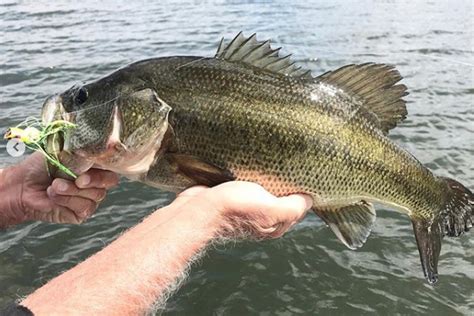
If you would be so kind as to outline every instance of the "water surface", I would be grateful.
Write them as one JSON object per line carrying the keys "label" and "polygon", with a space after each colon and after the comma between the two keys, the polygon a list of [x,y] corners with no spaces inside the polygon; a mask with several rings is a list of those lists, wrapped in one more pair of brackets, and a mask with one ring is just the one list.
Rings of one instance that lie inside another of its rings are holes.
{"label": "water surface", "polygon": [[[38,116],[42,102],[48,95],[65,89],[76,83],[98,78],[128,63],[145,58],[169,55],[213,55],[221,35],[231,37],[242,29],[248,35],[256,31],[261,39],[270,38],[287,53],[293,53],[297,61],[315,74],[351,63],[384,62],[396,65],[410,90],[408,119],[391,133],[391,138],[406,148],[439,175],[454,177],[474,190],[474,102],[473,5],[471,1],[331,1],[309,2],[285,1],[160,2],[136,4],[132,1],[7,1],[0,6],[0,129],[21,122],[27,116]],[[443,315],[471,314],[474,309],[474,239],[471,234],[455,239],[445,239],[439,266],[440,282],[435,288],[427,285],[423,278],[410,222],[404,215],[380,209],[374,230],[366,245],[358,251],[350,251],[312,214],[282,239],[257,243],[244,243],[210,250],[205,258],[193,268],[189,279],[168,304],[166,313],[172,315],[245,315],[250,314],[273,315],[311,314],[329,315],[380,314],[420,314]],[[0,305],[27,294],[53,277],[96,252],[155,209],[170,202],[172,195],[137,184],[124,181],[121,187],[112,191],[95,216],[81,226],[28,223],[0,233]],[[18,161],[7,155],[3,141],[0,146],[0,168]]]}

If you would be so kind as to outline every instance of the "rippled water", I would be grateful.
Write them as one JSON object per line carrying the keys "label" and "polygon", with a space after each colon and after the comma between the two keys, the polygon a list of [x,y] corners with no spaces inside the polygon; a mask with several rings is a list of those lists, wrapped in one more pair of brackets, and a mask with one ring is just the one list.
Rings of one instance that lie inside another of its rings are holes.
{"label": "rippled water", "polygon": [[[37,116],[44,97],[80,82],[100,77],[119,67],[136,60],[165,55],[213,55],[221,35],[232,36],[238,31],[257,32],[260,39],[271,38],[287,52],[293,53],[299,63],[318,73],[350,63],[371,61],[394,63],[405,77],[404,83],[410,88],[408,119],[392,133],[391,138],[404,146],[439,175],[454,177],[474,189],[474,144],[473,5],[471,1],[322,1],[313,3],[286,1],[163,2],[134,4],[130,1],[96,2],[30,1],[4,1],[0,7],[0,129],[13,125],[30,115]],[[213,249],[191,272],[190,279],[170,301],[167,308],[169,314],[216,315],[365,314],[471,314],[474,309],[474,239],[471,234],[455,239],[445,239],[440,262],[440,283],[435,287],[428,286],[423,279],[411,226],[407,217],[401,214],[381,210],[373,232],[366,245],[359,251],[348,251],[315,216],[311,215],[282,239],[257,243],[241,243],[231,247]],[[94,217],[81,226],[28,223],[0,233],[0,305],[25,294],[100,249],[153,210],[169,202],[173,196],[135,183],[124,182],[120,188],[113,191]],[[7,155],[3,141],[0,148],[0,167],[17,162]]]}

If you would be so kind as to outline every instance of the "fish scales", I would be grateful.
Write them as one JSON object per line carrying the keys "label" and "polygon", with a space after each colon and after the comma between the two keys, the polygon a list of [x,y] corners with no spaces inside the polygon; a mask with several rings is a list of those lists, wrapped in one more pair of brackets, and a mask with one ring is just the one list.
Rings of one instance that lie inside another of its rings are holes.
{"label": "fish scales", "polygon": [[360,248],[367,240],[376,217],[374,202],[410,215],[425,277],[432,284],[438,281],[437,265],[443,236],[460,236],[473,226],[474,194],[456,180],[436,176],[407,151],[388,138],[388,132],[407,117],[404,98],[407,86],[397,83],[403,78],[393,66],[373,63],[351,64],[315,77],[272,48],[268,41],[257,41],[255,34],[247,38],[240,33],[229,43],[221,42],[214,57],[178,56],[149,59],[130,64],[105,77],[90,83],[76,86],[45,101],[42,116],[45,124],[55,119],[61,119],[75,123],[75,129],[61,136],[52,137],[46,147],[61,151],[57,157],[76,174],[96,165],[150,185],[177,192],[197,184],[212,186],[235,179],[256,182],[275,195],[282,196],[294,193],[304,193],[313,197],[313,210],[346,246],[352,249]]}
{"label": "fish scales", "polygon": [[[316,83],[285,77],[272,77],[265,74],[251,73],[251,69],[239,69],[234,66],[232,73],[227,71],[228,65],[218,66],[228,62],[217,60],[199,60],[175,71],[176,81],[184,82],[178,89],[168,91],[159,85],[155,87],[174,109],[171,116],[179,152],[200,157],[222,168],[231,170],[240,180],[257,181],[274,194],[281,195],[298,192],[308,193],[319,198],[314,203],[340,205],[360,198],[391,201],[408,212],[424,212],[439,204],[441,183],[412,156],[396,146],[383,135],[372,127],[358,111],[351,112],[350,117],[338,110],[334,103],[348,103],[348,107],[355,101],[347,96],[334,97],[336,89],[327,86],[323,83]],[[268,173],[274,177],[265,177]]]}

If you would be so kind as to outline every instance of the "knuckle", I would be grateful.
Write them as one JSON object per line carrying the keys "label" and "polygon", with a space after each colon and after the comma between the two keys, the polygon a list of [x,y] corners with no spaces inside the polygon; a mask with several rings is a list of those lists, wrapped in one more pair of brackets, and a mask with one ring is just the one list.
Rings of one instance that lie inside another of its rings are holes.
{"label": "knuckle", "polygon": [[285,233],[285,231],[277,231],[279,230],[276,231],[268,237],[271,239],[276,239],[282,237]]}
{"label": "knuckle", "polygon": [[87,216],[83,215],[75,214],[73,222],[70,223],[77,224],[81,224],[87,220]]}
{"label": "knuckle", "polygon": [[102,182],[105,188],[106,187],[111,187],[117,184],[119,180],[119,176],[114,173],[109,171],[107,171],[103,176]]}
{"label": "knuckle", "polygon": [[273,226],[274,230],[270,235],[270,238],[277,238],[281,237],[285,234],[288,229],[290,224],[285,222],[280,222]]}
{"label": "knuckle", "polygon": [[86,217],[96,209],[97,205],[97,204],[90,200],[84,200],[80,208],[79,213],[84,215],[83,216],[84,218]]}
{"label": "knuckle", "polygon": [[90,201],[88,201],[87,204],[88,204],[86,209],[88,214],[90,215],[97,207],[98,206],[96,202]]}
{"label": "knuckle", "polygon": [[68,196],[54,195],[53,198],[54,201],[60,205],[65,206],[66,206],[72,203],[72,197],[70,196]]}
{"label": "knuckle", "polygon": [[278,227],[274,226],[270,227],[263,227],[260,225],[255,225],[254,228],[254,235],[258,238],[264,239],[273,238],[273,237],[276,233],[278,231]]}
{"label": "knuckle", "polygon": [[97,201],[95,202],[100,202],[104,200],[106,196],[106,190],[102,189],[100,190],[98,190],[95,192],[93,200]]}
{"label": "knuckle", "polygon": [[305,214],[298,210],[288,210],[285,215],[283,219],[282,217],[282,221],[286,223],[290,223],[295,221],[299,221],[304,215]]}
{"label": "knuckle", "polygon": [[296,212],[289,218],[288,218],[286,222],[290,225],[290,224],[294,222],[298,222],[302,217],[302,214],[298,212],[296,214]]}
{"label": "knuckle", "polygon": [[120,179],[119,175],[115,173],[112,172],[111,175],[112,184],[118,184],[118,183]]}

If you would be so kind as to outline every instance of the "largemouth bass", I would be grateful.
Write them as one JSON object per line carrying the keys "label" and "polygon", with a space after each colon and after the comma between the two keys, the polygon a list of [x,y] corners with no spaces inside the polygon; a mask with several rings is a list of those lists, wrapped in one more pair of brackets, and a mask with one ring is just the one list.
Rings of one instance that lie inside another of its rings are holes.
{"label": "largemouth bass", "polygon": [[67,134],[52,138],[49,146],[65,165],[79,173],[94,164],[153,186],[177,192],[197,184],[212,186],[235,179],[257,182],[273,194],[280,196],[296,193],[304,193],[313,196],[315,214],[322,218],[344,244],[352,250],[361,247],[369,235],[376,216],[373,204],[379,203],[409,215],[412,222],[424,273],[429,283],[435,283],[438,278],[437,268],[442,239],[445,235],[458,236],[472,227],[474,196],[466,187],[454,180],[436,176],[409,153],[390,140],[387,135],[407,114],[404,98],[407,94],[405,85],[397,83],[403,78],[393,66],[374,63],[352,64],[316,77],[292,63],[289,56],[281,57],[276,49],[271,48],[269,41],[257,41],[255,34],[247,38],[240,33],[229,43],[222,40],[214,57],[177,56],[144,60],[129,65],[97,81],[77,86],[47,99],[43,107],[43,119],[46,123],[59,118],[75,123],[77,127]]}

